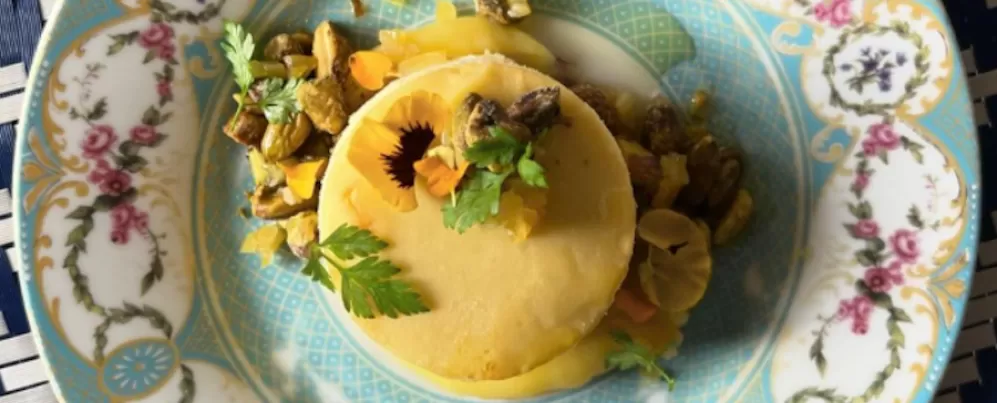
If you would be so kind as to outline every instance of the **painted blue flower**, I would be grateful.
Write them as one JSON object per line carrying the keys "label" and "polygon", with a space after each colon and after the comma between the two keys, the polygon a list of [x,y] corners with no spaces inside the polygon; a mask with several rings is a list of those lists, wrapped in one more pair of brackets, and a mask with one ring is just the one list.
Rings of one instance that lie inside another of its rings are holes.
{"label": "painted blue flower", "polygon": [[144,395],[153,391],[166,381],[177,366],[178,357],[175,349],[165,340],[143,340],[120,347],[110,354],[102,370],[102,380],[106,389],[114,395],[122,397],[131,397]]}

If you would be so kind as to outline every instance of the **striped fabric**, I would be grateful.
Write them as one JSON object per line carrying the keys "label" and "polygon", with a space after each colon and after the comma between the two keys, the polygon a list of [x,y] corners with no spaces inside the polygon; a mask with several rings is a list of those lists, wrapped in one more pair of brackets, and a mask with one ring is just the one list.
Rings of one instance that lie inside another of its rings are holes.
{"label": "striped fabric", "polygon": [[[938,403],[997,403],[997,252],[997,135],[997,28],[997,0],[945,0],[966,65],[972,95],[975,99],[974,112],[978,125],[984,175],[983,200],[986,211],[993,211],[983,222],[978,270],[972,287],[963,330],[955,346],[951,365],[939,388]],[[12,203],[10,191],[13,152],[16,121],[21,109],[27,70],[40,34],[44,16],[48,16],[57,0],[0,0],[0,129],[0,245],[5,251],[0,258],[0,403],[50,403],[56,400],[38,355],[22,305],[17,276],[17,259],[12,246],[14,231],[11,215]]]}

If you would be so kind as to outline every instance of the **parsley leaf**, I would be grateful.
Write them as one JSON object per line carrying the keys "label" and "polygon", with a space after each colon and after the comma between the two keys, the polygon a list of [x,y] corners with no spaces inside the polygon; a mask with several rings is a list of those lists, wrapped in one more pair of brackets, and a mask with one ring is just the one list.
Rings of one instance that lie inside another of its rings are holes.
{"label": "parsley leaf", "polygon": [[303,81],[299,79],[286,80],[278,78],[272,78],[265,81],[260,94],[257,104],[263,111],[269,123],[286,123],[290,120],[290,116],[300,111],[300,106],[297,100],[296,93]]}
{"label": "parsley leaf", "polygon": [[239,24],[231,21],[225,21],[224,28],[226,35],[221,45],[226,57],[232,65],[236,83],[242,91],[247,91],[254,80],[250,68],[250,62],[255,51],[255,45],[253,36],[245,31],[243,27]]}
{"label": "parsley leaf", "polygon": [[533,151],[533,145],[528,143],[524,153],[518,161],[516,169],[519,175],[527,185],[539,188],[547,188],[548,184],[546,180],[544,168],[539,163],[532,159]]}
{"label": "parsley leaf", "polygon": [[317,251],[313,251],[312,256],[307,262],[301,271],[302,274],[309,276],[312,281],[319,283],[334,292],[336,288],[324,266],[321,263]]}
{"label": "parsley leaf", "polygon": [[477,165],[478,167],[485,168],[493,164],[508,165],[512,163],[523,149],[523,145],[514,137],[506,131],[493,125],[490,129],[491,137],[476,142],[463,152],[466,160]]}
{"label": "parsley leaf", "polygon": [[370,231],[354,226],[343,224],[338,227],[331,235],[321,242],[321,246],[328,249],[339,259],[348,260],[358,257],[363,258],[368,257],[388,247],[387,243],[373,235]]}
{"label": "parsley leaf", "polygon": [[245,106],[245,100],[251,85],[255,81],[250,69],[250,62],[255,51],[255,43],[251,34],[247,33],[243,27],[239,24],[231,21],[225,21],[224,28],[226,35],[221,45],[221,47],[232,66],[235,80],[240,89],[239,103],[235,115],[239,114]]}
{"label": "parsley leaf", "polygon": [[359,316],[367,318],[373,317],[368,301],[368,297],[373,301],[375,306],[380,313],[391,318],[396,318],[400,315],[411,315],[430,311],[422,302],[418,293],[414,291],[410,285],[391,277],[401,271],[388,260],[381,260],[375,257],[368,257],[349,268],[340,272],[343,277],[343,290],[342,295],[343,301],[348,311],[352,310]]}
{"label": "parsley leaf", "polygon": [[[429,311],[418,293],[408,284],[394,277],[401,270],[391,262],[372,255],[386,248],[387,244],[366,230],[343,224],[320,244],[313,246],[310,258],[301,272],[332,291],[337,290],[326,267],[322,264],[323,260],[339,272],[341,279],[339,292],[346,310],[357,316],[365,318],[374,318],[377,313],[392,318],[396,318],[403,315],[412,315]],[[331,258],[328,252],[343,260],[359,257],[364,258],[351,266]]]}
{"label": "parsley leaf", "polygon": [[608,369],[630,370],[636,368],[641,369],[658,377],[665,381],[668,385],[669,390],[673,390],[675,381],[661,366],[656,363],[657,359],[651,351],[646,347],[634,341],[627,333],[620,331],[613,331],[612,336],[621,349],[608,354],[606,358],[605,364]]}
{"label": "parsley leaf", "polygon": [[445,228],[454,229],[459,233],[463,233],[475,224],[483,223],[490,217],[498,213],[503,182],[512,174],[511,170],[501,173],[495,173],[485,170],[476,170],[457,194],[455,203],[446,203],[442,209]]}

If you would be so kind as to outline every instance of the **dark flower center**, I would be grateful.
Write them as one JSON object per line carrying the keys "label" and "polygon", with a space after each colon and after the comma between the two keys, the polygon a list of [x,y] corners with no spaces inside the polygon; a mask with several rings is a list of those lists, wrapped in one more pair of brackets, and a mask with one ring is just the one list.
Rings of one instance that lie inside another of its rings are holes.
{"label": "dark flower center", "polygon": [[402,135],[399,144],[393,153],[380,156],[387,165],[387,172],[400,188],[407,189],[414,186],[416,172],[413,164],[421,159],[435,138],[435,133],[429,124],[420,122],[401,129]]}

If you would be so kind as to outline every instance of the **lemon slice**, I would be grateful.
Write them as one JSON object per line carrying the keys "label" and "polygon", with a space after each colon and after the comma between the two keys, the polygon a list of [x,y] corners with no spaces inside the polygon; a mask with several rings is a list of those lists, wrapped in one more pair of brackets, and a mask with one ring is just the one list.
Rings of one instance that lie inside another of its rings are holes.
{"label": "lemon slice", "polygon": [[712,261],[709,251],[708,237],[695,222],[676,212],[665,209],[658,209],[649,212],[642,216],[638,224],[638,235],[651,245],[647,260],[639,266],[638,271],[641,287],[650,301],[666,311],[675,312],[687,310],[693,307],[703,298],[712,273]]}

